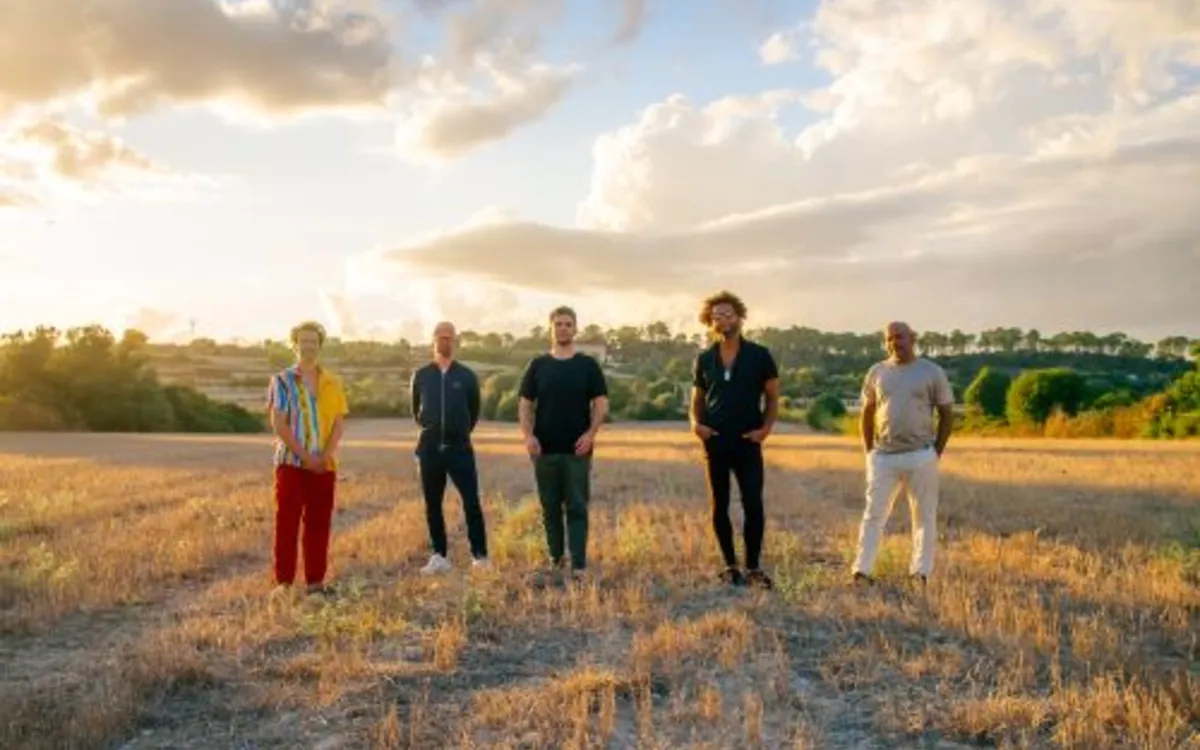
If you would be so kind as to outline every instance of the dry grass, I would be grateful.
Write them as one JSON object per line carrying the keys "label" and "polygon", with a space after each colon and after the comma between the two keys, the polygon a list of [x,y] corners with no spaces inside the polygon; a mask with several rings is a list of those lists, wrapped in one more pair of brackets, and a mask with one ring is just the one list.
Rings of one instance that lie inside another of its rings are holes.
{"label": "dry grass", "polygon": [[[327,601],[269,595],[270,506],[268,452],[262,438],[4,435],[0,450],[0,747],[574,747],[828,748],[863,747],[1199,748],[1200,444],[957,439],[944,462],[941,544],[936,574],[924,592],[905,586],[907,510],[898,503],[880,565],[882,585],[867,591],[845,585],[861,502],[863,459],[852,440],[781,433],[769,442],[767,561],[779,584],[774,592],[730,591],[713,582],[719,559],[710,532],[699,451],[682,429],[612,428],[604,436],[596,465],[592,530],[595,579],[583,587],[541,590],[528,581],[544,551],[530,468],[510,427],[487,427],[477,441],[495,570],[421,579],[427,544],[406,424],[356,423],[349,439],[332,552],[338,597]],[[453,559],[468,558],[457,495],[448,491]]]}

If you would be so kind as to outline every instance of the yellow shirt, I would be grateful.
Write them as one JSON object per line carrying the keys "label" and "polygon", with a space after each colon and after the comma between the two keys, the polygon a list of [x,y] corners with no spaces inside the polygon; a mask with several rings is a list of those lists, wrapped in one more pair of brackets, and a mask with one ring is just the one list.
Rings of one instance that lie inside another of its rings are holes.
{"label": "yellow shirt", "polygon": [[[341,379],[321,366],[317,368],[317,392],[314,396],[306,386],[298,367],[292,366],[271,377],[267,399],[270,410],[286,414],[292,433],[304,451],[323,452],[327,449],[335,421],[348,415],[348,405]],[[303,462],[299,456],[290,451],[282,439],[276,438],[274,460],[276,465],[302,466]],[[337,470],[337,461],[331,457],[328,464],[330,470]]]}

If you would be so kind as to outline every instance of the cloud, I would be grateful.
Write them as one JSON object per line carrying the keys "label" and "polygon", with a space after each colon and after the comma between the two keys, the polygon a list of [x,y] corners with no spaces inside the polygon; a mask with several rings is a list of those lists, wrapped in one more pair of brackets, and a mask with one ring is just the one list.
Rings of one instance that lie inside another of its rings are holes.
{"label": "cloud", "polygon": [[85,183],[92,182],[114,170],[126,170],[151,172],[162,169],[147,157],[125,144],[119,139],[102,132],[87,132],[58,121],[44,120],[19,129],[17,138],[28,144],[48,149],[51,153],[50,166],[57,175],[69,180]]}
{"label": "cloud", "polygon": [[760,61],[765,65],[779,65],[794,60],[798,58],[795,35],[791,32],[780,31],[772,34],[762,43],[758,50]]}
{"label": "cloud", "polygon": [[638,37],[647,19],[647,0],[622,0],[620,21],[617,31],[614,36],[614,43],[620,45],[630,43]]}
{"label": "cloud", "polygon": [[15,188],[0,185],[0,208],[26,206],[33,200],[26,194]]}
{"label": "cloud", "polygon": [[492,94],[482,97],[468,86],[448,87],[418,100],[410,107],[397,132],[397,146],[400,153],[415,161],[430,159],[438,161],[460,157],[488,143],[498,140],[539,119],[561,100],[573,83],[576,70],[571,67],[555,67],[536,65],[518,72],[511,72],[495,65],[485,65],[484,69],[492,84]]}
{"label": "cloud", "polygon": [[[871,325],[855,304],[869,300],[877,318],[887,308],[931,322],[941,313],[983,322],[1008,315],[1038,325],[1037,317],[1013,308],[1022,294],[1029,297],[1026,308],[1040,308],[1066,325],[1117,324],[1134,309],[1164,325],[1188,326],[1200,309],[1189,289],[1200,265],[1200,241],[1188,188],[1200,179],[1200,138],[1132,147],[1108,157],[1068,157],[1051,160],[1002,160],[986,166],[971,164],[893,188],[805,201],[708,222],[691,229],[657,233],[604,232],[511,223],[479,227],[394,253],[393,258],[416,272],[467,275],[483,280],[579,297],[601,292],[635,288],[651,296],[681,292],[695,296],[730,284],[771,310],[806,307],[834,325]],[[1080,288],[1067,307],[1061,303],[1072,283]],[[1147,190],[1155,206],[1151,222],[1147,214]]]}
{"label": "cloud", "polygon": [[[441,3],[443,9],[460,5],[468,7],[447,13],[445,18],[446,52],[444,63],[460,71],[470,71],[479,59],[493,57],[498,48],[506,48],[510,54],[516,52],[525,60],[532,58],[539,50],[545,31],[562,17],[564,9],[563,0],[474,0],[466,3],[453,0]],[[438,3],[425,3],[429,9]]]}
{"label": "cloud", "polygon": [[384,22],[366,6],[335,0],[224,0],[177,0],[147,3],[140,0],[91,0],[83,13],[76,3],[59,0],[0,3],[0,115],[22,104],[45,104],[85,94],[94,100],[97,110],[107,117],[139,114],[164,103],[189,104],[229,99],[256,111],[276,113],[349,106],[381,106],[402,74]]}
{"label": "cloud", "polygon": [[14,120],[7,128],[0,130],[0,185],[8,183],[8,194],[16,197],[10,205],[26,207],[48,202],[51,196],[68,194],[87,200],[119,194],[152,200],[182,198],[219,187],[228,180],[214,176],[175,173],[106,131],[82,128],[58,119]]}
{"label": "cloud", "polygon": [[141,331],[151,340],[157,342],[171,341],[181,343],[190,340],[191,322],[179,313],[157,308],[142,306],[119,315],[118,330],[131,329]]}
{"label": "cloud", "polygon": [[[461,278],[586,300],[620,297],[631,320],[669,300],[691,300],[718,287],[735,287],[748,297],[756,322],[805,323],[831,328],[875,329],[884,319],[906,317],[919,327],[1036,326],[1044,330],[1121,328],[1130,332],[1195,331],[1200,308],[1190,280],[1200,277],[1200,227],[1194,199],[1200,168],[1200,6],[1164,0],[1137,3],[1138,13],[1119,0],[964,0],[951,6],[936,0],[827,0],[787,33],[829,76],[828,84],[816,90],[747,92],[699,105],[678,94],[647,107],[633,122],[595,140],[591,185],[579,204],[576,226],[558,227],[514,220],[477,224],[398,248],[389,256],[409,276]],[[817,118],[798,131],[787,128],[786,108],[804,106]]]}
{"label": "cloud", "polygon": [[[422,0],[415,5],[425,20],[439,25],[442,38],[432,43],[410,17],[403,25],[383,0],[177,0],[147,3],[140,0],[90,0],[85,14],[65,0],[0,3],[0,119],[17,114],[43,116],[82,102],[98,120],[122,119],[173,106],[204,106],[224,114],[261,122],[322,112],[367,113],[384,118],[406,114],[405,133],[413,132],[412,143],[441,157],[458,156],[536,120],[558,102],[572,79],[574,67],[551,65],[537,60],[543,34],[563,14],[562,0]],[[481,77],[487,96],[477,93]]]}

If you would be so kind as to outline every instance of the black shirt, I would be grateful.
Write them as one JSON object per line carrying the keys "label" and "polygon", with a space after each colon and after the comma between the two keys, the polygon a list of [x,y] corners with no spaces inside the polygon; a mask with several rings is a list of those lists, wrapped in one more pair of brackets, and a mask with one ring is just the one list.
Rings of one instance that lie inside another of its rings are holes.
{"label": "black shirt", "polygon": [[574,453],[575,442],[591,427],[591,400],[608,394],[606,381],[599,363],[591,356],[581,353],[565,359],[555,358],[550,352],[533,358],[525,370],[520,387],[520,396],[534,402],[534,419],[533,434],[538,439],[543,454]]}
{"label": "black shirt", "polygon": [[763,345],[743,338],[730,369],[727,373],[721,358],[719,341],[697,355],[693,367],[693,385],[703,391],[703,406],[699,419],[701,423],[724,435],[740,435],[764,426],[765,407],[764,398],[766,382],[778,377],[777,365],[770,351]]}
{"label": "black shirt", "polygon": [[444,374],[436,362],[431,362],[413,372],[411,383],[412,408],[414,419],[421,428],[419,445],[460,445],[468,442],[480,415],[480,385],[477,376],[471,369],[457,361],[452,361]]}

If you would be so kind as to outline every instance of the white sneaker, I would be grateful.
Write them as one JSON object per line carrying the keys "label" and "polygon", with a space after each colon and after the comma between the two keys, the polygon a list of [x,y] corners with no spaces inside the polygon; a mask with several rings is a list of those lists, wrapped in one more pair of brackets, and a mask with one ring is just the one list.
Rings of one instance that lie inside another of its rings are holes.
{"label": "white sneaker", "polygon": [[420,571],[422,575],[428,575],[445,572],[451,570],[452,566],[449,560],[444,556],[435,553],[431,556],[429,561]]}
{"label": "white sneaker", "polygon": [[474,558],[472,562],[472,567],[478,569],[490,569],[491,565],[490,561],[486,558]]}

